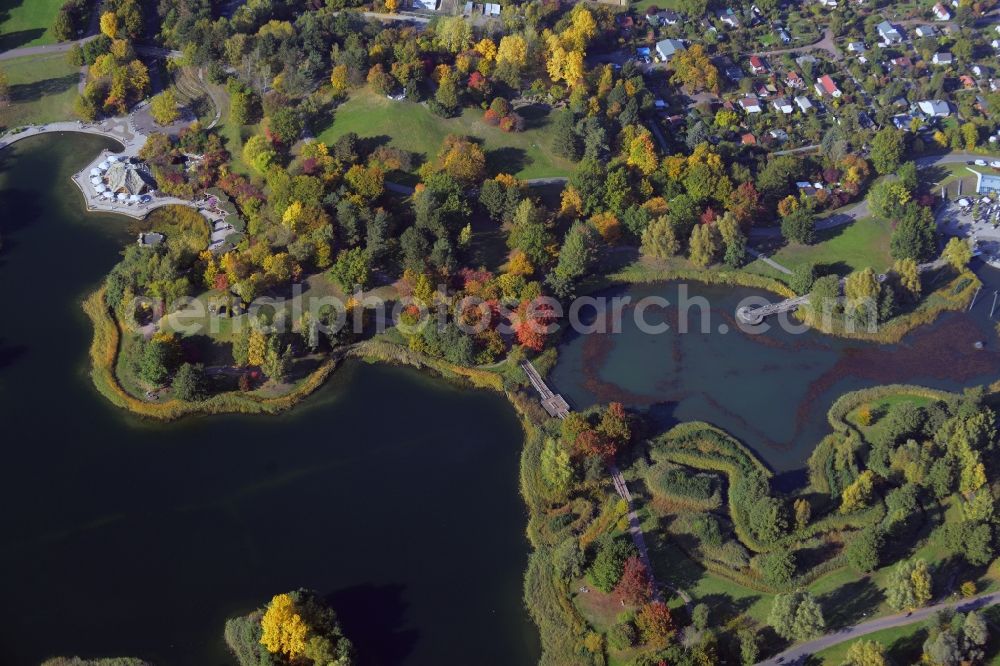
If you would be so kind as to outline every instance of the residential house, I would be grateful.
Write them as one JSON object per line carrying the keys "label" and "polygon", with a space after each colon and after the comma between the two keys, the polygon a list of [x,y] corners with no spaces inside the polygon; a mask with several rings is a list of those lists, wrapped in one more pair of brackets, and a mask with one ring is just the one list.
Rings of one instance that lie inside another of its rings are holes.
{"label": "residential house", "polygon": [[917,36],[922,38],[927,37],[937,37],[938,32],[935,26],[931,25],[920,25],[915,28],[915,33]]}
{"label": "residential house", "polygon": [[741,143],[744,145],[756,145],[757,142],[755,136],[751,133],[747,133],[741,136]]}
{"label": "residential house", "polygon": [[858,116],[858,120],[859,126],[863,129],[868,129],[874,126],[874,122],[869,115],[865,112],[860,112]]}
{"label": "residential house", "polygon": [[778,90],[773,84],[767,83],[762,83],[757,87],[755,91],[758,97],[766,98],[771,96],[777,94]]}
{"label": "residential house", "polygon": [[739,103],[744,112],[751,114],[762,113],[762,108],[757,97],[753,96],[747,96],[739,100]]}
{"label": "residential house", "polygon": [[912,121],[912,116],[908,114],[898,114],[892,117],[893,125],[898,129],[908,131],[910,128]]}
{"label": "residential house", "polygon": [[782,27],[778,27],[776,30],[777,35],[783,44],[787,44],[791,43],[792,39],[789,33]]}
{"label": "residential house", "polygon": [[484,15],[492,17],[499,17],[501,13],[501,7],[499,3],[486,3],[484,6]]}
{"label": "residential house", "polygon": [[723,72],[727,79],[736,84],[744,78],[743,70],[738,66],[727,56],[715,59],[713,63],[719,71]]}
{"label": "residential house", "polygon": [[827,96],[831,96],[838,99],[842,94],[842,93],[833,81],[829,75],[822,75],[815,85],[815,90],[820,97]]}
{"label": "residential house", "polygon": [[933,10],[932,10],[936,20],[943,21],[948,21],[951,19],[951,15],[948,9],[943,6],[939,1],[938,3],[934,5]]}
{"label": "residential house", "polygon": [[893,69],[897,69],[903,71],[908,71],[913,68],[913,64],[912,60],[908,57],[896,57],[889,62],[893,65]]}
{"label": "residential house", "polygon": [[814,64],[819,61],[813,56],[809,54],[805,54],[798,57],[794,60],[800,68],[804,68],[806,65],[810,65]]}
{"label": "residential house", "polygon": [[768,69],[763,59],[758,56],[754,55],[749,57],[749,61],[751,72],[755,75],[760,75],[766,73]]}
{"label": "residential house", "polygon": [[865,51],[865,47],[864,43],[860,42],[849,42],[847,45],[847,51],[851,53],[862,53]]}
{"label": "residential house", "polygon": [[933,55],[932,60],[933,64],[938,65],[944,66],[948,66],[952,65],[954,60],[952,54],[949,52],[938,52]]}
{"label": "residential house", "polygon": [[838,5],[838,0],[816,0],[820,6],[832,9],[836,8]]}
{"label": "residential house", "polygon": [[659,16],[661,21],[664,25],[672,26],[678,24],[680,21],[680,15],[672,10],[668,9],[660,12]]}
{"label": "residential house", "polygon": [[685,50],[685,46],[681,40],[673,39],[666,39],[656,43],[656,50],[661,59],[665,62],[668,62],[675,53]]}
{"label": "residential house", "polygon": [[736,28],[740,27],[740,22],[733,8],[727,8],[716,11],[716,16],[720,22],[732,28]]}
{"label": "residential house", "polygon": [[783,143],[787,141],[789,137],[788,133],[783,129],[777,128],[769,131],[769,135],[778,143]]}
{"label": "residential house", "polygon": [[803,95],[799,95],[801,96],[796,96],[794,100],[796,104],[803,113],[806,113],[813,108],[813,106],[809,99]]}
{"label": "residential house", "polygon": [[949,116],[951,112],[949,104],[942,100],[926,100],[918,102],[917,106],[926,117],[945,117]]}
{"label": "residential house", "polygon": [[791,114],[793,111],[793,106],[789,99],[785,97],[779,97],[772,102],[772,106],[778,111],[784,114]]}
{"label": "residential house", "polygon": [[902,32],[898,28],[888,21],[886,20],[877,25],[876,30],[883,41],[887,44],[896,44],[901,43],[904,39]]}
{"label": "residential house", "polygon": [[787,75],[784,81],[787,87],[794,89],[801,89],[805,87],[805,81],[796,71],[790,71]]}
{"label": "residential house", "polygon": [[962,85],[964,89],[974,89],[976,86],[976,82],[971,76],[967,75],[960,75],[959,80]]}

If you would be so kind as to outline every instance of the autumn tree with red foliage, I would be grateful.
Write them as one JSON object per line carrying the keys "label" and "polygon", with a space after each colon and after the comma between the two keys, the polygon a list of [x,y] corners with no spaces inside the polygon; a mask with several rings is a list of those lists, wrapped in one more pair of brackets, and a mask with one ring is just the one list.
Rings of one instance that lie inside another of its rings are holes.
{"label": "autumn tree with red foliage", "polygon": [[655,645],[665,645],[675,631],[675,625],[669,609],[664,602],[649,602],[641,608],[636,617],[635,622],[641,633],[645,642]]}
{"label": "autumn tree with red foliage", "polygon": [[733,215],[741,227],[745,229],[753,224],[762,211],[761,198],[753,183],[748,181],[743,183],[734,190],[730,195],[726,205],[727,211]]}
{"label": "autumn tree with red foliage", "polygon": [[631,439],[632,434],[628,416],[622,404],[618,402],[611,402],[602,417],[597,429],[603,436],[614,442],[617,448],[627,445]]}
{"label": "autumn tree with red foliage", "polygon": [[512,321],[512,326],[519,343],[524,347],[537,352],[544,348],[545,336],[550,332],[549,328],[555,321],[554,311],[551,305],[538,299],[531,301],[525,300],[520,303]]}
{"label": "autumn tree with red foliage", "polygon": [[638,556],[631,556],[625,563],[622,576],[615,590],[620,599],[629,604],[637,605],[649,602],[653,594],[653,588],[651,578],[645,565]]}

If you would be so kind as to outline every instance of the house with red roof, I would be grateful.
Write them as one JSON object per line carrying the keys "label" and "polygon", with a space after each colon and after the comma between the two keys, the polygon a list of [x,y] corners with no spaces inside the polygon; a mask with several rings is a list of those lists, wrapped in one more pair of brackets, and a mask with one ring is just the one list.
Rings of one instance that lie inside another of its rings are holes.
{"label": "house with red roof", "polygon": [[749,62],[751,71],[754,75],[758,75],[766,73],[768,69],[763,59],[758,56],[754,55],[749,58]]}
{"label": "house with red roof", "polygon": [[841,97],[842,93],[829,75],[822,75],[816,83],[815,86],[816,93],[821,97],[826,96],[837,98]]}

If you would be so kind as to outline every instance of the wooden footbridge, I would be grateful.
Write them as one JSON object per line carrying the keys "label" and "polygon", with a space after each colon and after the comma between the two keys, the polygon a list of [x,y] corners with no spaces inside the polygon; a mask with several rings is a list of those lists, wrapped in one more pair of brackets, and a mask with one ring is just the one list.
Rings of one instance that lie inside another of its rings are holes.
{"label": "wooden footbridge", "polygon": [[[608,467],[615,490],[626,503],[629,533],[639,553],[639,557],[645,566],[653,586],[654,593],[653,600],[663,601],[660,587],[655,580],[647,546],[644,538],[638,513],[632,506],[633,498],[619,469],[612,462]],[[520,364],[533,387],[540,395],[541,403],[549,415],[554,418],[566,418],[570,410],[569,405],[562,396],[553,392],[548,386],[530,361],[524,360]],[[668,584],[666,586],[675,591],[691,611],[691,597],[681,589]]]}
{"label": "wooden footbridge", "polygon": [[[800,306],[809,304],[809,294],[791,298],[775,303],[756,307],[746,306],[739,308],[736,313],[737,319],[743,323],[753,325],[760,324],[765,317],[786,312],[796,311]],[[940,268],[948,262],[944,259],[940,258],[935,261],[918,265],[917,270],[921,273]],[[888,277],[886,273],[877,274],[877,279],[879,283],[885,282]],[[840,282],[841,294],[846,282],[846,278],[842,278]]]}
{"label": "wooden footbridge", "polygon": [[553,392],[547,385],[541,376],[530,361],[524,360],[520,365],[524,371],[533,387],[540,395],[542,405],[550,416],[560,418],[565,418],[569,412],[569,406],[565,399],[560,395]]}

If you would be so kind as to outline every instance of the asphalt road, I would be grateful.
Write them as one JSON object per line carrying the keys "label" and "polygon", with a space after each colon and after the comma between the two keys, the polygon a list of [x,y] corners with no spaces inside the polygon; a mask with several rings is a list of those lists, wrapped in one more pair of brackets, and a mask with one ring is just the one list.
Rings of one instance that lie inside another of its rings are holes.
{"label": "asphalt road", "polygon": [[952,602],[941,603],[916,610],[909,614],[903,613],[878,618],[852,627],[848,627],[795,646],[767,660],[759,662],[757,666],[776,666],[802,663],[806,657],[843,642],[853,640],[875,632],[925,621],[941,610],[952,609],[963,612],[985,608],[1000,602],[1000,593],[989,593],[975,597]]}

